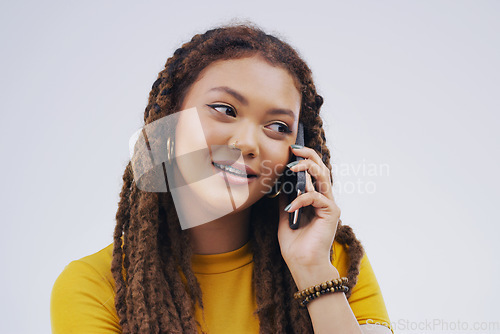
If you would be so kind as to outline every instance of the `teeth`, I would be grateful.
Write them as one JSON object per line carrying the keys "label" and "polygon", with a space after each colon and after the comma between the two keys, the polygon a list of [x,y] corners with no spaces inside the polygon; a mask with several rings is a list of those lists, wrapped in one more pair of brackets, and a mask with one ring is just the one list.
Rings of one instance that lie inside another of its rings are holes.
{"label": "teeth", "polygon": [[231,173],[234,174],[242,176],[247,176],[247,174],[231,166],[224,165],[218,164],[214,162],[213,164],[217,167],[221,169]]}

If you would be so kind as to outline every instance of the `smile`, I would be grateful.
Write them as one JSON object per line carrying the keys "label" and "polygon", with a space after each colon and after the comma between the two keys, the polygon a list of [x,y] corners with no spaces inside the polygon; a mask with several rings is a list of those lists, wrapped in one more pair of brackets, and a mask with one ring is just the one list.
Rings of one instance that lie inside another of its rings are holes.
{"label": "smile", "polygon": [[248,174],[245,172],[231,166],[220,164],[213,162],[212,164],[217,168],[221,170],[240,177],[252,178],[256,177],[256,175]]}

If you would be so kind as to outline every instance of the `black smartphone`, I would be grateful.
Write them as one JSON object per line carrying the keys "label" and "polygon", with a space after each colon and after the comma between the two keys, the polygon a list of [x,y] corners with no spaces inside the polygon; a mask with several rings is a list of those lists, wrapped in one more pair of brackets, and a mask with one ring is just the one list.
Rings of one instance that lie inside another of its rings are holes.
{"label": "black smartphone", "polygon": [[[300,171],[296,173],[292,172],[291,170],[287,169],[285,173],[286,177],[286,182],[292,185],[292,188],[287,184],[288,198],[288,203],[291,203],[296,197],[305,192],[306,178],[305,171]],[[297,210],[289,214],[289,225],[291,229],[298,229],[300,222],[300,218],[302,211],[302,207]],[[304,130],[302,122],[299,122],[298,126],[298,130],[297,137],[295,144],[298,145],[304,146]],[[304,158],[293,155],[290,162],[303,160]]]}

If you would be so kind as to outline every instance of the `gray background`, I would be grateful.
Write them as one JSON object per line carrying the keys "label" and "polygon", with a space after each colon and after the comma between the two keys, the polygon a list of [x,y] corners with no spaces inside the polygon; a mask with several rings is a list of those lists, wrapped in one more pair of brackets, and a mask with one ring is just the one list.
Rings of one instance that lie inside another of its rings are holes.
{"label": "gray background", "polygon": [[[498,322],[499,214],[495,206],[499,197],[499,141],[493,130],[499,126],[499,1],[279,1],[202,1],[166,2],[98,1],[50,1],[3,1],[0,6],[1,62],[0,171],[2,178],[0,206],[2,230],[0,241],[1,292],[0,333],[41,333],[50,331],[49,308],[50,293],[55,280],[68,262],[96,252],[111,243],[122,173],[128,158],[128,139],[140,127],[152,83],[172,52],[194,34],[235,18],[251,20],[295,46],[314,71],[318,91],[326,98],[322,112],[334,163],[352,170],[336,176],[336,195],[344,223],[352,226],[365,247],[383,292],[389,314],[398,332],[409,333],[422,323],[439,320],[473,326],[474,321]],[[368,171],[371,165],[387,167],[373,176]],[[426,332],[441,332],[442,327],[427,328]]]}

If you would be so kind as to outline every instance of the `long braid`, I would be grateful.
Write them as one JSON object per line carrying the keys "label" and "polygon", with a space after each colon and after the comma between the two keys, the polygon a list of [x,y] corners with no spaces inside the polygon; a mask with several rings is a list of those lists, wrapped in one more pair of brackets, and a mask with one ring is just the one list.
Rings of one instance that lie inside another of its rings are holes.
{"label": "long braid", "polygon": [[[274,215],[268,216],[266,220],[261,218],[256,220],[262,225],[256,228],[263,231],[264,246],[261,246],[264,254],[268,254],[269,261],[266,261],[266,265],[271,273],[272,281],[272,294],[273,310],[271,318],[275,324],[276,327],[273,332],[283,334],[287,333],[287,326],[290,322],[289,315],[287,311],[288,302],[288,296],[286,292],[285,275],[288,270],[280,251],[277,236],[278,228],[277,224],[269,224],[268,221],[278,221],[279,217],[278,211],[273,209],[276,205],[277,197],[275,201],[261,201],[263,205],[262,211],[272,211]],[[261,333],[265,332],[262,328]],[[258,207],[253,210],[259,210]]]}
{"label": "long braid", "polygon": [[[288,304],[290,316],[292,322],[289,325],[293,328],[288,333],[294,333],[298,334],[305,333],[314,333],[311,320],[308,311],[304,308],[300,307],[296,300],[288,299]],[[290,272],[287,270],[288,287],[287,296],[293,296],[294,293],[298,291],[294,280]]]}
{"label": "long braid", "polygon": [[[194,304],[198,304],[203,312],[202,293],[198,281],[191,268],[192,252],[188,235],[181,230],[171,194],[152,194],[140,190],[134,182],[130,163],[124,173],[114,237],[112,272],[116,283],[115,305],[123,333],[197,333],[198,322],[194,318]],[[327,166],[331,170],[330,157],[319,111],[323,100],[316,92],[310,70],[292,47],[276,38],[248,25],[237,25],[208,30],[205,34],[199,34],[176,50],[154,82],[144,114],[144,123],[148,124],[179,110],[185,95],[202,70],[216,60],[233,59],[259,54],[272,64],[287,69],[296,80],[296,85],[302,95],[301,119],[306,133],[305,144],[318,152]],[[262,199],[253,206],[251,237],[253,241],[254,264],[253,281],[257,302],[256,313],[259,317],[261,333],[313,333],[311,321],[307,310],[299,307],[292,294],[298,289],[281,255],[277,235],[277,201]],[[339,224],[335,240],[348,246],[350,261],[348,275],[350,285],[354,286],[359,270],[359,263],[363,253],[361,245],[350,228]],[[125,280],[121,277],[123,268],[125,272]],[[185,285],[181,278],[181,274],[187,280]],[[267,291],[275,291],[271,296]]]}
{"label": "long braid", "polygon": [[346,297],[349,298],[351,294],[352,290],[356,284],[359,273],[359,268],[361,260],[364,254],[364,250],[360,241],[356,237],[351,227],[346,225],[342,225],[342,223],[340,220],[337,230],[335,239],[340,243],[348,246],[347,251],[350,261],[347,275],[349,291],[346,293]]}
{"label": "long braid", "polygon": [[[182,327],[179,313],[178,313],[176,300],[171,293],[173,291],[172,274],[176,269],[175,260],[173,256],[164,256],[164,254],[168,254],[172,249],[172,244],[170,235],[164,231],[170,226],[169,222],[171,219],[175,219],[171,212],[165,212],[165,220],[167,223],[160,226],[160,233],[162,261],[161,263],[162,273],[165,278],[165,288],[162,300],[163,304],[166,306],[161,318],[161,322],[162,328],[171,328],[171,333],[182,333]],[[169,206],[163,206],[169,211],[175,211],[173,207]]]}
{"label": "long braid", "polygon": [[[254,312],[258,317],[260,321],[260,333],[270,333],[274,331],[272,320],[272,310],[273,302],[268,296],[269,291],[272,291],[273,285],[273,278],[271,268],[273,264],[270,259],[271,251],[271,239],[274,235],[269,233],[271,223],[266,225],[261,216],[251,220],[256,226],[253,230],[255,241],[253,246],[254,262],[253,276],[252,280],[256,294],[257,310]],[[259,210],[264,205],[260,202],[256,203],[252,212]]]}
{"label": "long braid", "polygon": [[286,334],[286,324],[288,323],[287,318],[286,306],[284,302],[284,298],[287,298],[285,291],[283,272],[283,261],[275,256],[274,259],[276,259],[275,264],[271,268],[272,274],[275,279],[273,279],[274,285],[272,299],[276,307],[276,313],[275,322],[277,327],[275,333]]}
{"label": "long braid", "polygon": [[146,247],[142,247],[138,253],[139,258],[144,259],[144,265],[140,269],[143,280],[144,294],[146,309],[144,312],[144,319],[142,324],[141,322],[140,332],[156,333],[159,329],[158,324],[158,315],[157,310],[158,304],[155,290],[160,288],[154,281],[154,273],[147,269],[157,264],[158,256],[158,248],[157,244],[158,234],[158,194],[145,192],[141,196],[139,203],[139,215],[143,223],[144,227],[139,230],[139,236],[140,240],[144,240]]}
{"label": "long braid", "polygon": [[116,308],[120,321],[120,325],[122,328],[126,328],[127,323],[125,298],[126,290],[124,277],[122,275],[122,260],[124,253],[122,250],[122,239],[121,239],[124,227],[128,222],[130,217],[130,189],[132,182],[131,164],[129,162],[123,175],[123,184],[120,196],[119,207],[116,216],[117,223],[115,228],[114,237],[113,257],[111,269],[116,283]]}
{"label": "long braid", "polygon": [[[180,265],[182,258],[187,254],[182,254],[183,250],[189,251],[189,247],[184,247],[187,245],[183,243],[184,239],[181,233],[182,231],[179,224],[168,224],[169,234],[173,236],[171,239],[171,250],[172,257],[176,260],[175,264],[176,270]],[[182,325],[183,333],[191,333],[196,331],[196,327],[194,323],[194,312],[192,305],[184,302],[185,303],[176,303],[177,310],[180,316],[180,320]],[[179,275],[172,276],[171,284],[173,285],[173,293],[175,300],[192,300],[188,295],[185,287]],[[190,255],[189,260],[190,262]]]}
{"label": "long braid", "polygon": [[[138,318],[142,318],[142,315],[136,310],[139,306],[135,294],[136,287],[132,284],[137,278],[135,274],[137,270],[137,254],[136,250],[138,247],[138,236],[137,211],[139,190],[134,183],[131,188],[131,193],[130,198],[131,202],[129,223],[128,229],[124,231],[126,240],[124,241],[129,251],[129,256],[130,264],[128,269],[126,303],[126,307],[128,322],[128,326],[127,330],[131,332],[135,332],[139,329],[135,328]],[[124,328],[124,333],[127,333]]]}

